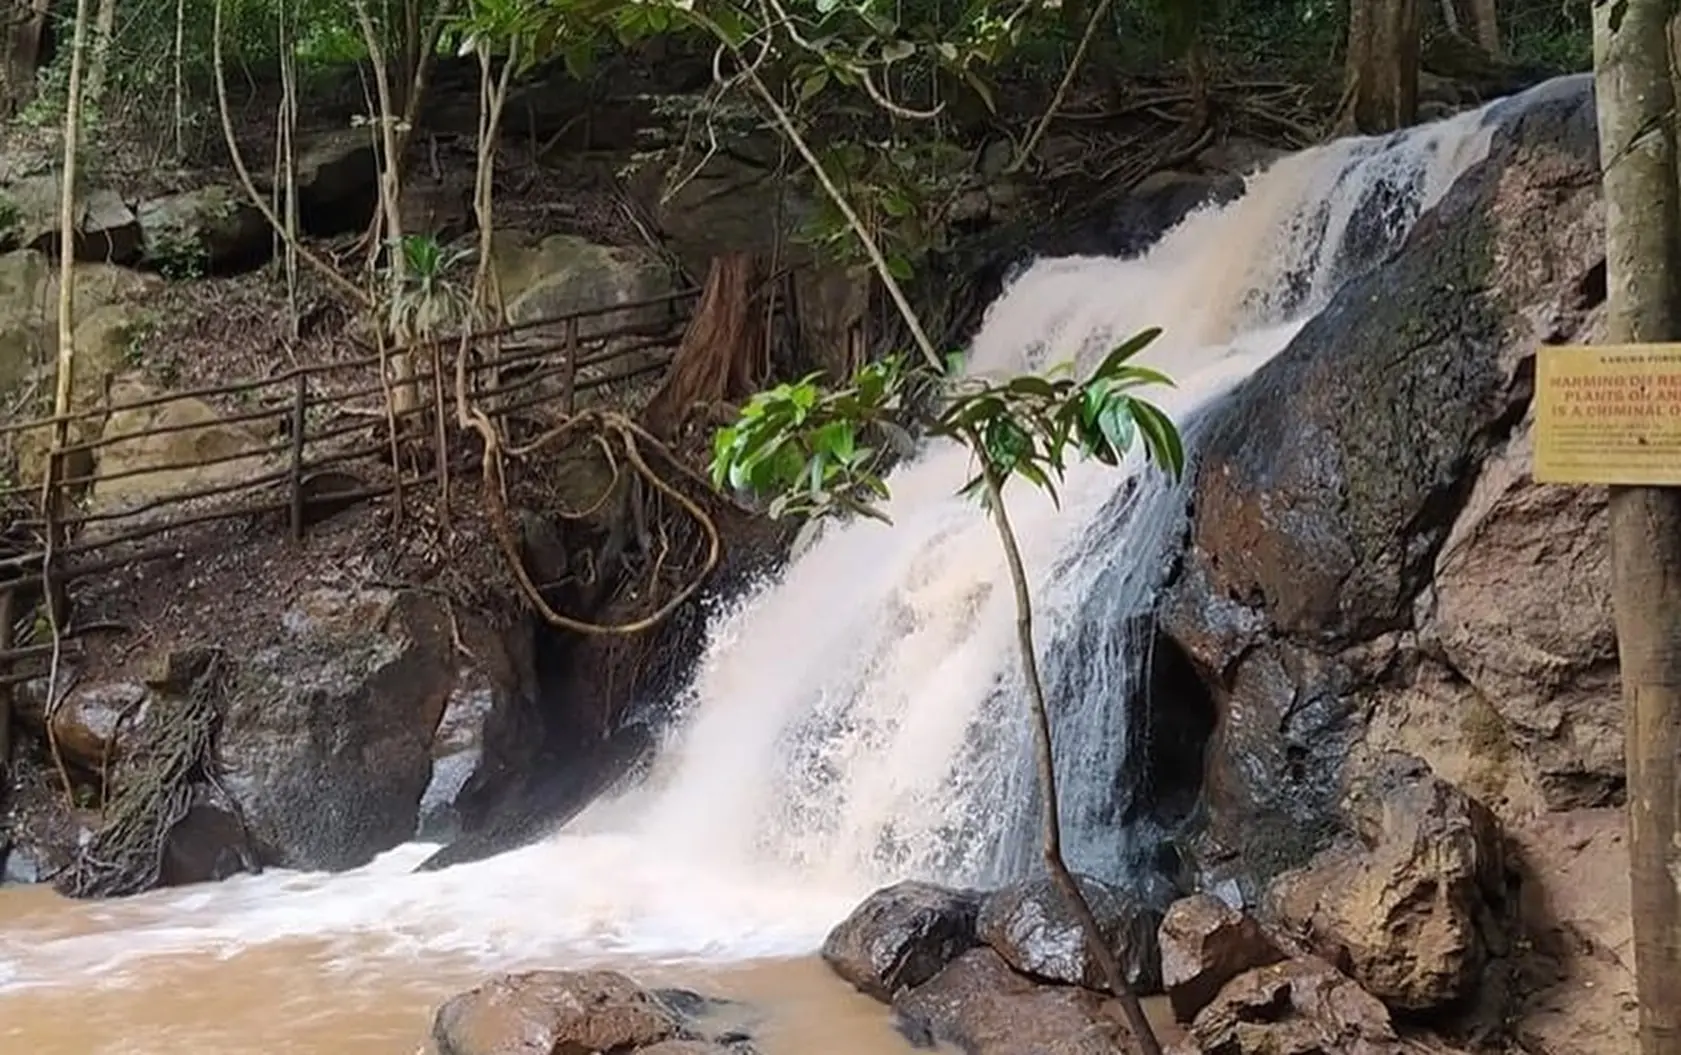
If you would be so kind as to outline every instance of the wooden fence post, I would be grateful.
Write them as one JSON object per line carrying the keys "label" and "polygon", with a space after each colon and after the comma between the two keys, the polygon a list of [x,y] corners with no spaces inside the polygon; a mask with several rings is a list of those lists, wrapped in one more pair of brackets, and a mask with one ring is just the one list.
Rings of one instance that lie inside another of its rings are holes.
{"label": "wooden fence post", "polygon": [[[12,738],[11,732],[12,712],[12,687],[2,676],[8,672],[0,667],[0,807],[4,807],[11,778]],[[0,583],[0,655],[7,653],[13,645],[13,626],[15,615],[15,591],[9,584]]]}
{"label": "wooden fence post", "polygon": [[290,528],[294,542],[302,542],[304,535],[304,501],[302,477],[304,461],[307,393],[307,376],[302,370],[296,375],[292,419],[290,488]]}
{"label": "wooden fence post", "polygon": [[563,378],[563,400],[565,411],[569,417],[575,413],[575,394],[577,362],[579,350],[579,327],[576,315],[567,320],[565,328],[565,358]]}

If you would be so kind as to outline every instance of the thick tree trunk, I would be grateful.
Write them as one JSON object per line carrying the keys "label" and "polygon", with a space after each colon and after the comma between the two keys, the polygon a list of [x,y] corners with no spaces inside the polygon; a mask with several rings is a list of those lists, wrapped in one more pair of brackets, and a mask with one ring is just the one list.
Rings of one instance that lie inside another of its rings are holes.
{"label": "thick tree trunk", "polygon": [[1344,130],[1376,135],[1411,125],[1417,117],[1421,15],[1420,0],[1350,0],[1350,11],[1344,108],[1340,123]]}
{"label": "thick tree trunk", "polygon": [[4,65],[0,72],[0,117],[9,117],[16,114],[34,98],[42,44],[50,7],[50,0],[13,0],[4,7],[5,48]]}
{"label": "thick tree trunk", "polygon": [[1468,0],[1466,24],[1471,32],[1471,38],[1489,55],[1498,57],[1502,50],[1502,40],[1499,25],[1498,0]]}
{"label": "thick tree trunk", "polygon": [[[1613,590],[1627,728],[1627,755],[1633,925],[1641,1055],[1681,1055],[1681,737],[1681,488],[1613,487],[1610,502]],[[1596,85],[1607,222],[1608,343],[1661,342],[1681,339],[1681,210],[1667,28],[1669,0],[1594,0]]]}

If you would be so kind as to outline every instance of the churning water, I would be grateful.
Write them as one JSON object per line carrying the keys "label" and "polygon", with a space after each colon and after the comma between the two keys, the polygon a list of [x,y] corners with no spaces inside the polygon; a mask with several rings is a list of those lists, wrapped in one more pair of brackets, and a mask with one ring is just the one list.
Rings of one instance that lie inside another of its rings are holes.
{"label": "churning water", "polygon": [[[643,786],[594,807],[549,840],[485,861],[418,875],[409,871],[431,848],[406,846],[355,872],[332,876],[275,873],[111,903],[50,907],[30,894],[0,924],[0,1039],[17,1019],[9,1008],[59,989],[85,1009],[91,986],[156,986],[176,965],[220,958],[228,972],[280,949],[349,1007],[376,1000],[382,978],[422,979],[444,993],[484,969],[524,964],[720,962],[805,954],[873,886],[910,876],[979,884],[1024,872],[1035,854],[1031,743],[1014,651],[1014,608],[997,537],[977,506],[954,495],[970,468],[960,448],[933,442],[890,476],[892,527],[866,520],[830,525],[776,577],[712,619],[709,646],[658,763]],[[1240,200],[1194,214],[1137,259],[1067,258],[1034,262],[991,307],[969,355],[971,372],[1011,373],[1070,359],[1088,369],[1117,342],[1150,325],[1165,332],[1141,357],[1178,383],[1151,396],[1194,435],[1197,415],[1280,351],[1348,276],[1381,260],[1460,174],[1487,154],[1493,121],[1485,109],[1382,140],[1346,140],[1288,157],[1252,177]],[[1078,868],[1124,879],[1130,857],[1115,841],[1129,702],[1136,697],[1148,642],[1122,631],[1147,611],[1183,533],[1183,493],[1157,473],[1135,465],[1073,468],[1059,508],[1027,488],[1008,495],[1036,596],[1039,648],[1058,708],[1056,738],[1069,854]],[[250,1050],[280,1050],[273,1024]],[[187,1050],[117,1044],[111,1051]]]}

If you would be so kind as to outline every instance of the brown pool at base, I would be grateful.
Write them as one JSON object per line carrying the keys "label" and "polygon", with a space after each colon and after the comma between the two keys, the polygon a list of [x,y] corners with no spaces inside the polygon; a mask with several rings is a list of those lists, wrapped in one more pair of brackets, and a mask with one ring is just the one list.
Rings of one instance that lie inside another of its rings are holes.
{"label": "brown pool at base", "polygon": [[[287,942],[222,954],[212,949],[125,965],[120,977],[95,974],[43,990],[0,993],[0,1052],[36,1055],[411,1055],[431,1051],[426,1039],[433,1011],[441,1002],[482,978],[485,972],[429,961],[423,949],[407,959],[381,957],[350,971],[326,968],[328,950],[320,943]],[[888,1010],[837,980],[816,957],[716,965],[610,964],[649,986],[676,986],[749,1004],[757,1022],[754,1034],[764,1055],[910,1055],[914,1051],[892,1028]],[[38,925],[42,901],[11,898],[0,894],[0,915],[12,923],[25,902]],[[552,964],[511,966],[572,966],[559,956]],[[67,919],[65,933],[82,929]]]}

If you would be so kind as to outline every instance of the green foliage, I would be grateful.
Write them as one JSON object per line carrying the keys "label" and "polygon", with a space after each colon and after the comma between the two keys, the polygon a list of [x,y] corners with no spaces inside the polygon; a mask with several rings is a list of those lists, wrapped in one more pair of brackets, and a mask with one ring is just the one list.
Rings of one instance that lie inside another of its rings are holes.
{"label": "green foliage", "polygon": [[402,284],[393,294],[390,307],[392,332],[423,337],[435,334],[444,326],[464,317],[469,308],[470,294],[466,284],[451,277],[454,270],[474,257],[471,247],[447,248],[437,237],[426,234],[411,234],[404,236],[388,247],[388,251],[400,257]]}
{"label": "green foliage", "polygon": [[[869,442],[869,436],[896,430],[907,419],[929,434],[952,439],[969,449],[980,465],[960,493],[987,499],[989,479],[1001,488],[1010,477],[1020,477],[1055,499],[1073,455],[1116,466],[1137,443],[1150,461],[1176,476],[1184,470],[1184,450],[1176,427],[1158,407],[1134,394],[1141,386],[1173,384],[1164,374],[1131,362],[1161,331],[1151,328],[1115,348],[1085,380],[1075,380],[1066,364],[1045,376],[1023,375],[999,382],[908,369],[899,357],[865,365],[848,385],[826,391],[814,375],[758,393],[745,404],[736,421],[715,433],[711,471],[713,483],[770,496],[770,516],[820,516],[846,511],[886,519],[877,504],[887,496],[882,448]],[[916,409],[932,402],[932,413]]]}

